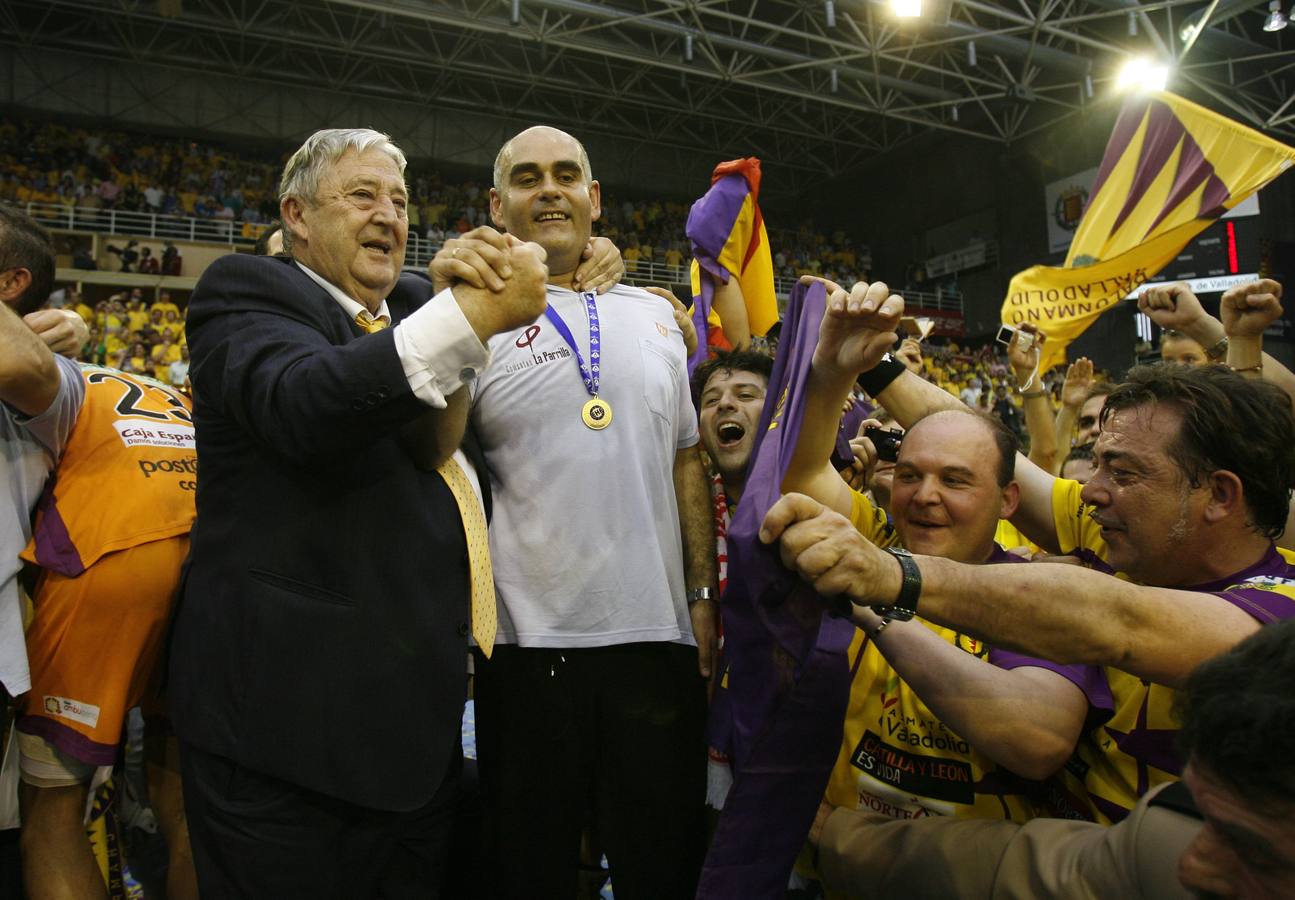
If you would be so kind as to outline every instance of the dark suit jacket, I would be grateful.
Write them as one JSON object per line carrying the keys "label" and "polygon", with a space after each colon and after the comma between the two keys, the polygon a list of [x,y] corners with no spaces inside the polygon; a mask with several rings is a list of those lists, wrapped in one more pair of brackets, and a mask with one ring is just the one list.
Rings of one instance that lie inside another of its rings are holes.
{"label": "dark suit jacket", "polygon": [[[288,260],[231,254],[215,262],[201,277],[188,307],[187,332],[191,353],[199,468],[191,557],[174,624],[168,693],[175,730],[181,739],[251,769],[366,807],[406,811],[426,804],[442,780],[460,735],[469,613],[469,576],[463,527],[452,495],[438,474],[417,470],[398,440],[399,427],[427,410],[408,387],[390,329],[365,336],[324,290]],[[387,301],[395,322],[429,298],[428,281],[406,275]]]}

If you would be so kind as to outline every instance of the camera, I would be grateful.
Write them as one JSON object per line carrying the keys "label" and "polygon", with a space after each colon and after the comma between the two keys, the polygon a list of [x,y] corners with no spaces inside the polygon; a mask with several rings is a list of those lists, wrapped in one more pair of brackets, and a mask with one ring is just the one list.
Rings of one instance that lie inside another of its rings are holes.
{"label": "camera", "polygon": [[[1039,332],[1021,331],[1019,349],[1023,352],[1029,352],[1037,341],[1040,345],[1044,340],[1044,335]],[[995,341],[1005,346],[1010,346],[1013,336],[1019,330],[1007,325],[1001,325]]]}
{"label": "camera", "polygon": [[879,459],[891,462],[897,461],[898,454],[904,432],[898,429],[885,429],[873,426],[865,428],[863,436],[871,440],[876,450]]}

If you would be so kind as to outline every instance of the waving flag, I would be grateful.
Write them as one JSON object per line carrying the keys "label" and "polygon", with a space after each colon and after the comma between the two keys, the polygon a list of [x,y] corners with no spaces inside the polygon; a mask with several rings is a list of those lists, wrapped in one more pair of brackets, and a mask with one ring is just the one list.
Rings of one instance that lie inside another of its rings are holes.
{"label": "waving flag", "polygon": [[1295,149],[1174,95],[1160,92],[1130,99],[1122,109],[1106,149],[1087,208],[1073,238],[1064,267],[1035,266],[1014,276],[1000,314],[1004,325],[1035,324],[1048,338],[1042,349],[1041,371],[1065,361],[1065,348],[1101,314],[1160,271],[1200,232],[1284,171],[1295,161]]}
{"label": "waving flag", "polygon": [[777,305],[769,243],[758,202],[761,177],[760,161],[754,157],[721,163],[712,173],[712,186],[691,208],[686,227],[692,250],[691,278],[694,322],[700,338],[698,350],[689,363],[690,372],[707,358],[708,337],[712,328],[720,328],[723,324],[713,310],[714,284],[700,275],[703,268],[725,285],[736,276],[744,298],[751,336],[763,336],[778,319]]}
{"label": "waving flag", "polygon": [[830,617],[813,589],[781,564],[777,547],[761,544],[757,534],[766,512],[779,499],[781,483],[794,451],[803,418],[808,374],[827,297],[821,283],[808,288],[798,284],[793,290],[742,497],[727,534],[729,559],[728,582],[721,606],[724,631],[724,681],[711,708],[710,744],[726,752],[733,764],[734,784],[726,799],[700,881],[697,900],[781,900],[785,895],[789,875],[819,806],[839,750],[851,679],[846,653],[856,629],[848,620]]}

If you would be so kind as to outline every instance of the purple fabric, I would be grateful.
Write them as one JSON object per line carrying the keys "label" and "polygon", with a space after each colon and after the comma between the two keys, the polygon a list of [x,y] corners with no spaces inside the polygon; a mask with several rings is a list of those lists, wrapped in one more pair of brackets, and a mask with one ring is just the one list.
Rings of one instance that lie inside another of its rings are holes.
{"label": "purple fabric", "polygon": [[1115,233],[1144,197],[1149,187],[1159,175],[1185,132],[1184,127],[1167,105],[1154,101],[1148,109],[1147,126],[1134,174],[1124,205],[1111,227],[1110,232]]}
{"label": "purple fabric", "polygon": [[[749,191],[747,181],[739,174],[730,174],[718,179],[706,193],[693,204],[686,223],[685,232],[690,242],[693,255],[699,266],[726,284],[732,274],[718,260],[740,214]],[[708,318],[713,302],[713,283],[703,276],[699,296],[693,298],[693,321],[699,337],[697,350],[689,361],[689,374],[708,357]]]}
{"label": "purple fabric", "polygon": [[109,745],[97,743],[73,729],[45,716],[21,716],[14,726],[20,731],[40,737],[70,756],[89,765],[100,766],[112,765],[117,761],[118,749],[117,744]]}
{"label": "purple fabric", "polygon": [[796,286],[790,298],[781,341],[742,498],[728,532],[729,578],[722,608],[728,685],[725,703],[711,709],[710,743],[729,753],[735,777],[708,854],[697,894],[703,900],[755,900],[784,897],[789,874],[818,807],[839,749],[850,686],[847,651],[855,629],[849,621],[830,617],[812,589],[780,564],[777,547],[760,544],[757,532],[766,513],[780,496],[779,486],[794,449],[804,412],[805,385],[826,298],[822,285]]}
{"label": "purple fabric", "polygon": [[1126,151],[1142,120],[1150,99],[1144,96],[1134,96],[1122,107],[1102,159],[1097,177],[1091,190],[1090,197],[1096,197],[1106,182],[1117,163]]}
{"label": "purple fabric", "polygon": [[843,416],[837,437],[832,459],[832,463],[838,471],[852,464],[854,460],[853,453],[850,447],[850,442],[857,434],[860,423],[870,417],[874,408],[871,404],[855,399],[850,408]]}
{"label": "purple fabric", "polygon": [[86,571],[78,551],[58,510],[54,495],[55,480],[52,476],[47,482],[37,505],[37,521],[33,536],[36,561],[40,566],[68,577],[76,577]]}

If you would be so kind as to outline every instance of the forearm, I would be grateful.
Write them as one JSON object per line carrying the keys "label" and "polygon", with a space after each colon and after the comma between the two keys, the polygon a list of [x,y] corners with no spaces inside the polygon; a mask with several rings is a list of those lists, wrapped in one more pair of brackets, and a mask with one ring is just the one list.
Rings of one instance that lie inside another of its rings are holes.
{"label": "forearm", "polygon": [[681,532],[686,587],[690,589],[708,587],[715,591],[718,587],[713,520],[708,485],[697,446],[676,451],[673,478]]}
{"label": "forearm", "polygon": [[430,408],[418,418],[406,424],[401,430],[401,438],[408,453],[418,467],[429,471],[434,470],[453,454],[462,442],[470,409],[469,390],[465,387],[446,398],[446,407],[442,409]]}
{"label": "forearm", "polygon": [[[1258,627],[1256,622],[1238,608],[1210,594],[1136,585],[1084,568],[1043,563],[970,566],[935,557],[919,557],[923,585],[919,607],[922,617],[983,639],[997,646],[1062,663],[1112,666],[1171,687],[1180,684],[1198,663],[1223,653]],[[895,596],[893,586],[882,586],[880,596]]]}
{"label": "forearm", "polygon": [[750,343],[750,326],[744,297],[736,275],[731,275],[727,283],[721,283],[716,278],[713,305],[718,316],[725,335],[735,350],[745,349]]}
{"label": "forearm", "polygon": [[917,420],[930,413],[942,410],[967,410],[966,406],[959,399],[911,372],[906,370],[874,398],[892,415],[900,426],[906,429],[912,426]]}
{"label": "forearm", "polygon": [[892,621],[875,639],[875,644],[898,674],[942,721],[997,764],[1025,777],[1043,779],[1057,770],[1073,750],[1083,724],[1086,703],[1080,690],[1056,673],[1025,669],[1005,670],[961,650],[918,622]]}
{"label": "forearm", "polygon": [[1045,471],[1052,471],[1057,457],[1059,448],[1051,406],[1046,393],[1040,386],[1038,396],[1024,396],[1024,415],[1028,434],[1030,438],[1030,448],[1029,459]]}
{"label": "forearm", "polygon": [[852,389],[853,379],[848,373],[825,371],[816,365],[810,371],[806,386],[804,415],[792,459],[782,482],[782,491],[804,493],[848,517],[850,510],[849,488],[831,465],[831,458],[840,426],[841,411]]}
{"label": "forearm", "polygon": [[1056,415],[1054,431],[1054,444],[1057,450],[1053,463],[1050,467],[1044,467],[1053,475],[1059,475],[1071,447],[1071,441],[1080,407],[1063,403]]}
{"label": "forearm", "polygon": [[44,412],[57,395],[61,377],[59,368],[50,349],[9,306],[0,302],[0,343],[5,349],[0,355],[0,400],[26,416],[36,416]]}
{"label": "forearm", "polygon": [[1259,380],[1266,376],[1270,358],[1262,352],[1262,338],[1258,336],[1234,336],[1229,339],[1226,361],[1228,366],[1248,379]]}

